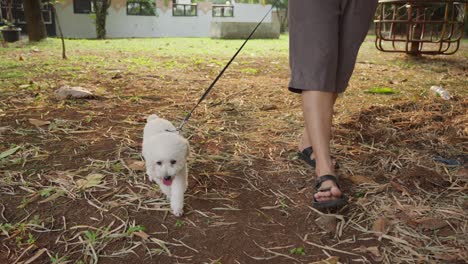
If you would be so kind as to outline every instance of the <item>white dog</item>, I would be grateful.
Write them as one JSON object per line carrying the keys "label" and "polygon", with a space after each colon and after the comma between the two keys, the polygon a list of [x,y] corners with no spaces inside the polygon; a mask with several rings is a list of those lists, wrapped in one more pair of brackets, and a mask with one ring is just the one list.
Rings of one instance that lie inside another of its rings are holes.
{"label": "white dog", "polygon": [[187,188],[188,175],[187,166],[187,159],[189,152],[189,145],[187,140],[181,136],[173,125],[167,120],[160,118],[156,115],[150,115],[144,128],[142,149],[142,153],[145,160],[146,168],[146,172],[149,176],[149,180],[157,183],[162,191],[170,201],[172,213],[176,216],[180,216],[183,214],[184,198],[184,193]]}

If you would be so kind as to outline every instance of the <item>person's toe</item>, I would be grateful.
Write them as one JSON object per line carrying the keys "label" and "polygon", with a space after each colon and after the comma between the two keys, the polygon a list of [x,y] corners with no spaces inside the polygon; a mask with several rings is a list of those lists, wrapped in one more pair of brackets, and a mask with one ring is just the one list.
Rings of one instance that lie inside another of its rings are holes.
{"label": "person's toe", "polygon": [[[326,191],[320,191],[315,194],[314,197],[317,201],[326,201],[338,199],[342,196],[342,192],[341,191],[337,186],[332,183],[335,186],[332,186],[330,190]],[[328,184],[326,185],[330,184],[328,182],[324,182],[323,185]],[[329,188],[327,187],[322,187],[322,189]]]}
{"label": "person's toe", "polygon": [[314,197],[315,197],[315,199],[319,201],[328,200],[332,197],[332,195],[330,191],[323,191],[316,193]]}
{"label": "person's toe", "polygon": [[341,190],[337,187],[333,187],[330,192],[331,196],[338,198],[339,198],[343,195],[342,194]]}

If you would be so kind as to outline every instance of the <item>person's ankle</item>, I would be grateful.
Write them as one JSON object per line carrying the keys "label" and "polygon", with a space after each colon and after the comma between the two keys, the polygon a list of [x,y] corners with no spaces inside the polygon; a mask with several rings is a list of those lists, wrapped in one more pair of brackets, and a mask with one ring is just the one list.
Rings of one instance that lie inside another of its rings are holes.
{"label": "person's ankle", "polygon": [[336,176],[336,173],[334,167],[333,162],[328,162],[330,163],[322,164],[324,165],[317,164],[316,169],[316,173],[317,177],[323,176],[326,175],[331,175]]}

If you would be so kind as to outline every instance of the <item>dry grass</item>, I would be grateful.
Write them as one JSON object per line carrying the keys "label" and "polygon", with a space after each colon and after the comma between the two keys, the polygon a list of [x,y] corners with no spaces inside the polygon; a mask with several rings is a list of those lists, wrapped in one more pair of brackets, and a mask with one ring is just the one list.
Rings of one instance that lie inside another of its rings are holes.
{"label": "dry grass", "polygon": [[[70,41],[70,61],[55,60],[57,40],[33,48],[24,44],[0,51],[5,69],[1,83],[0,168],[0,262],[12,263],[153,263],[338,263],[463,263],[467,261],[467,130],[466,70],[468,49],[465,42],[457,56],[411,59],[401,55],[378,53],[368,41],[363,46],[349,89],[338,101],[332,151],[339,162],[342,185],[350,198],[350,206],[332,214],[319,212],[310,208],[314,173],[296,158],[296,146],[302,127],[299,98],[285,90],[288,81],[287,38],[273,42],[253,41],[194,114],[184,131],[192,146],[186,215],[178,220],[169,213],[168,204],[156,187],[145,179],[140,155],[142,130],[146,115],[155,112],[177,123],[192,106],[238,42],[202,40],[185,40],[194,49],[178,54],[155,54],[150,47],[167,46],[180,40],[132,40],[135,48],[142,45],[141,53],[130,53],[129,47],[118,48],[117,42],[93,42],[94,48],[86,42]],[[52,93],[61,83],[89,87],[99,95],[99,99],[58,101]],[[429,94],[429,86],[443,84],[454,96],[454,100],[444,101]],[[374,87],[390,87],[401,92],[393,95],[366,94],[362,91]],[[198,53],[209,44],[220,53]],[[459,162],[449,166],[439,161]]]}

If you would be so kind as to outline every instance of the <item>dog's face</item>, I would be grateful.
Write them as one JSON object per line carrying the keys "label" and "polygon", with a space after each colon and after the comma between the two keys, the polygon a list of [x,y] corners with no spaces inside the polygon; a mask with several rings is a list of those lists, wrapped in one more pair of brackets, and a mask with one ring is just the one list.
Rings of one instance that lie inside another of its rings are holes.
{"label": "dog's face", "polygon": [[170,151],[165,153],[160,153],[163,155],[156,155],[149,160],[152,172],[151,174],[158,178],[158,180],[167,186],[171,186],[174,179],[179,176],[184,174],[178,173],[186,167],[186,150],[183,150],[184,154],[177,151]]}
{"label": "dog's face", "polygon": [[185,169],[189,150],[188,142],[176,133],[167,132],[163,132],[150,136],[148,139],[144,140],[143,149],[143,155],[147,165],[147,173],[151,180],[162,183],[167,186],[171,186],[174,179],[180,175],[182,175],[181,170]]}

